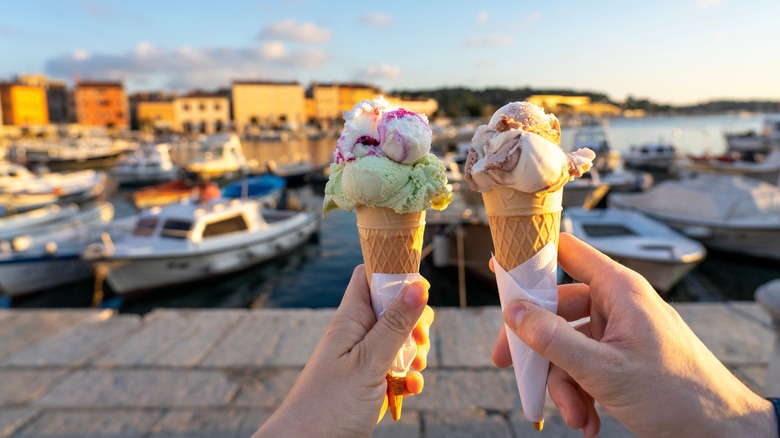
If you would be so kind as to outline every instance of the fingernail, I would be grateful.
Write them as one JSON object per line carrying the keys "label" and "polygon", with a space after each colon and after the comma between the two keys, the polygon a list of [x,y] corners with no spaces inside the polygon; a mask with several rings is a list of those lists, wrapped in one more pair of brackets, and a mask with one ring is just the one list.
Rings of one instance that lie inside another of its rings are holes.
{"label": "fingernail", "polygon": [[507,308],[504,312],[504,317],[505,321],[511,328],[515,329],[519,326],[521,321],[527,310],[527,309],[523,302],[512,302]]}
{"label": "fingernail", "polygon": [[427,300],[427,291],[420,282],[415,282],[407,287],[403,297],[403,301],[407,306],[412,308],[416,308],[424,304]]}

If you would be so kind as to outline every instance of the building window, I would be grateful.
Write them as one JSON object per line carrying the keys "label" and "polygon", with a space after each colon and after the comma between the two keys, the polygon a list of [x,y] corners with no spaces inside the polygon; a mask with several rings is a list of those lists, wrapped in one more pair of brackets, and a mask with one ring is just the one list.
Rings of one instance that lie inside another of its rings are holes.
{"label": "building window", "polygon": [[219,103],[215,103],[214,108],[214,110],[219,111],[221,109],[221,105]]}
{"label": "building window", "polygon": [[202,102],[199,106],[200,111],[205,111],[206,109],[206,105],[203,103]]}
{"label": "building window", "polygon": [[183,104],[183,110],[185,111],[189,111],[190,107],[189,104]]}

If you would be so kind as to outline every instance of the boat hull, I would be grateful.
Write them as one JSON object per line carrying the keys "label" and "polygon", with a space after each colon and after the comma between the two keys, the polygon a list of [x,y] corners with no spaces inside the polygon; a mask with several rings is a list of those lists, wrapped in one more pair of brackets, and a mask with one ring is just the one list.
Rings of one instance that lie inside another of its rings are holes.
{"label": "boat hull", "polygon": [[780,226],[763,228],[747,228],[736,226],[727,227],[675,220],[670,220],[665,218],[655,217],[678,231],[699,241],[707,247],[716,250],[762,258],[769,258],[780,261]]}
{"label": "boat hull", "polygon": [[87,279],[92,275],[88,267],[80,258],[80,253],[54,257],[45,256],[33,258],[21,259],[0,262],[0,291],[4,294],[10,296],[19,296],[57,287]]}
{"label": "boat hull", "polygon": [[107,271],[107,282],[115,293],[122,295],[130,295],[152,290],[171,285],[185,283],[238,271],[269,260],[283,253],[288,252],[308,241],[318,229],[318,222],[314,215],[308,215],[306,221],[296,226],[294,230],[283,230],[272,236],[265,236],[260,240],[245,242],[242,245],[216,252],[182,254],[178,256],[112,257],[97,260],[92,263],[95,268]]}

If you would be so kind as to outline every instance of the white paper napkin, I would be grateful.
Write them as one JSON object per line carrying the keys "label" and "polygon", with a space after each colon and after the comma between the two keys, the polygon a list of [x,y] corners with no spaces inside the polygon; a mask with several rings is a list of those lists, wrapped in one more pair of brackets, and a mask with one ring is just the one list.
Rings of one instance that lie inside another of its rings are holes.
{"label": "white paper napkin", "polygon": [[[393,274],[373,273],[370,287],[371,303],[378,320],[382,316],[385,311],[392,301],[396,299],[407,286],[415,282],[421,282],[422,278],[419,273],[397,274]],[[391,366],[389,372],[394,377],[402,377],[406,375],[417,352],[417,346],[410,332],[407,339],[402,346]]]}
{"label": "white paper napkin", "polygon": [[[493,256],[493,262],[502,309],[512,301],[518,299],[527,300],[554,313],[557,312],[558,295],[556,279],[557,261],[557,252],[553,243],[549,242],[533,257],[507,273]],[[531,350],[510,328],[506,327],[510,351],[524,415],[530,422],[539,422],[543,420],[543,413],[546,396],[546,385],[549,362]]]}

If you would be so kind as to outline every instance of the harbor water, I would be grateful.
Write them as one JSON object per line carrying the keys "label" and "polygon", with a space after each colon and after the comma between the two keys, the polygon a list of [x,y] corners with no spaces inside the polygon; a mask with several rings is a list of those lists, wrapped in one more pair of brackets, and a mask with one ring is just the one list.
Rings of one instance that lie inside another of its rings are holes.
{"label": "harbor water", "polygon": [[[160,307],[183,308],[270,308],[337,307],[354,269],[362,260],[354,213],[336,210],[322,220],[320,236],[288,254],[275,260],[239,273],[212,279],[192,285],[183,285],[158,291],[121,304],[120,312],[144,313]],[[608,126],[612,148],[622,152],[634,144],[660,141],[674,143],[682,154],[722,153],[726,148],[724,133],[759,130],[764,116],[722,115],[724,116],[662,117],[611,120]],[[667,296],[670,301],[752,300],[757,286],[780,277],[780,269],[777,262],[709,251],[705,261],[700,265]],[[272,159],[281,164],[309,159],[316,163],[328,163],[336,140],[328,138],[313,140],[302,139],[279,142],[244,142],[244,154],[262,165]],[[14,307],[87,307],[91,304],[94,285],[91,280],[17,300]],[[460,302],[457,270],[453,268],[435,268],[429,257],[423,260],[420,272],[431,282],[430,303],[435,306],[458,306]],[[495,284],[476,277],[467,276],[465,287],[468,306],[499,304]],[[318,182],[287,189],[285,196],[289,202],[318,205],[321,201],[325,184]],[[132,214],[134,210],[128,199],[131,192],[122,189],[111,199],[120,217]],[[573,129],[563,128],[562,148],[571,148]]]}

